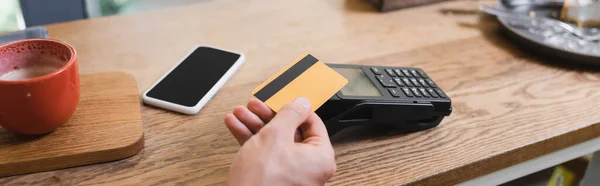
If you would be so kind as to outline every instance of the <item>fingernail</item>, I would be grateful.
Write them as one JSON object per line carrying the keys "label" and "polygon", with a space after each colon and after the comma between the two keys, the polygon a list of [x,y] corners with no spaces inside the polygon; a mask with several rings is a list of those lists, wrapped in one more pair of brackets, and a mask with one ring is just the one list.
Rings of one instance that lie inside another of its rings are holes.
{"label": "fingernail", "polygon": [[300,98],[297,98],[293,101],[300,104],[306,108],[309,109],[311,108],[311,104],[309,100],[307,98],[303,97],[298,97]]}

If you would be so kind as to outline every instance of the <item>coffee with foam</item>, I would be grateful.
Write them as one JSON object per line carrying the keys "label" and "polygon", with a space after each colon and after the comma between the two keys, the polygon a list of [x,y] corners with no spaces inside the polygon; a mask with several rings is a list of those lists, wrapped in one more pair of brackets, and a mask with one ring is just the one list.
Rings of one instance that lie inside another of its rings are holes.
{"label": "coffee with foam", "polygon": [[44,66],[33,66],[35,67],[30,67],[22,68],[14,70],[2,75],[0,75],[0,80],[8,81],[15,80],[22,80],[29,79],[46,75],[56,71],[58,69],[54,67]]}

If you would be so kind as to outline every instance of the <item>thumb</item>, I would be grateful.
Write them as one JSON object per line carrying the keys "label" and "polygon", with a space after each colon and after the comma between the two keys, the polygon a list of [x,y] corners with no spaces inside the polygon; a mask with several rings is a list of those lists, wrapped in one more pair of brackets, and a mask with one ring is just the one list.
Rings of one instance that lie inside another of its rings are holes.
{"label": "thumb", "polygon": [[302,123],[304,123],[311,114],[310,107],[311,109],[311,104],[309,100],[303,97],[301,97],[296,99],[292,102],[285,105],[280,110],[271,121],[266,125],[280,138],[289,138],[290,141],[293,142],[296,131]]}

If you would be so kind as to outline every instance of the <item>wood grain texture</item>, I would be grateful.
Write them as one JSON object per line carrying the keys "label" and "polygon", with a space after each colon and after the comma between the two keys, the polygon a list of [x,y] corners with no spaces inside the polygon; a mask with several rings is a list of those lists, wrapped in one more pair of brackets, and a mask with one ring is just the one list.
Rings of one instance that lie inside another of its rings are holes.
{"label": "wood grain texture", "polygon": [[239,146],[223,124],[223,117],[237,105],[246,104],[252,89],[305,51],[325,62],[421,67],[453,98],[454,113],[433,130],[410,134],[394,134],[375,130],[352,137],[340,137],[334,141],[338,165],[338,174],[331,180],[330,185],[450,185],[494,171],[600,135],[597,123],[600,119],[598,84],[598,72],[587,69],[569,68],[540,62],[549,60],[536,57],[515,47],[500,34],[495,19],[477,16],[477,3],[472,1],[453,1],[381,14],[375,12],[371,5],[361,0],[246,0],[238,0],[200,4],[125,16],[109,17],[48,26],[52,37],[70,42],[77,49],[82,73],[125,71],[136,77],[140,91],[144,91],[193,46],[202,43],[245,52],[247,59],[246,63],[199,113],[193,116],[181,115],[145,106],[142,109],[146,146],[138,155],[120,161],[0,179],[0,185],[38,185],[43,184],[78,185],[224,185],[229,166]]}
{"label": "wood grain texture", "polygon": [[79,104],[74,114],[68,122],[53,132],[42,136],[20,136],[0,128],[0,176],[13,175],[50,170],[116,160],[132,156],[143,148],[143,130],[141,120],[140,105],[136,81],[132,76],[124,73],[100,73],[81,76],[81,94]]}

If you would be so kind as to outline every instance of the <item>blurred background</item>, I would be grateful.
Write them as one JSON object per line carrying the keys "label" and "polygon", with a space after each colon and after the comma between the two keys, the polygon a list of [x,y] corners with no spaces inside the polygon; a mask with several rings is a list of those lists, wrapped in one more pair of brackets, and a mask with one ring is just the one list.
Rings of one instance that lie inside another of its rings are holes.
{"label": "blurred background", "polygon": [[83,19],[123,14],[129,14],[144,11],[175,6],[207,1],[211,0],[50,0],[0,0],[0,32],[4,32],[20,30],[27,27]]}

